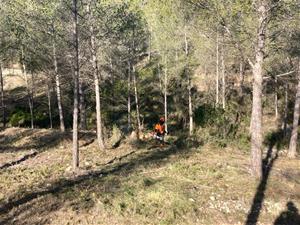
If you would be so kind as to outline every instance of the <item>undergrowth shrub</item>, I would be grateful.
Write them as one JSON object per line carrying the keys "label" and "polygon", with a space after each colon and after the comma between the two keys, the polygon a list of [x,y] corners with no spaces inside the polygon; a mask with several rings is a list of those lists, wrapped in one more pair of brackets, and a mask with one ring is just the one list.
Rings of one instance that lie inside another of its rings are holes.
{"label": "undergrowth shrub", "polygon": [[[14,113],[12,114],[9,120],[10,125],[14,127],[29,127],[31,124],[31,114],[21,109],[19,109]],[[34,125],[41,128],[45,128],[49,126],[49,118],[47,114],[42,112],[38,112],[34,114]]]}
{"label": "undergrowth shrub", "polygon": [[242,112],[239,110],[240,106],[234,102],[232,102],[227,105],[226,109],[207,104],[204,104],[198,107],[195,111],[195,121],[197,128],[195,134],[197,137],[206,142],[211,142],[215,143],[220,147],[226,147],[229,143],[237,145],[240,149],[248,148],[250,139],[247,128],[250,122],[249,118]]}
{"label": "undergrowth shrub", "polygon": [[18,110],[18,111],[12,114],[9,120],[10,125],[14,127],[21,127],[26,126],[30,124],[30,114],[21,110]]}

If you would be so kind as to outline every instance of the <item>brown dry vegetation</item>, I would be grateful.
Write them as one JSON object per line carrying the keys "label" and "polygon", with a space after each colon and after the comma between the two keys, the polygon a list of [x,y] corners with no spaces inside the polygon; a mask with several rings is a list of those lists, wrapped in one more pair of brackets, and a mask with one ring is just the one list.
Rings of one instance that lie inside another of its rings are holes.
{"label": "brown dry vegetation", "polygon": [[273,224],[280,214],[286,210],[286,204],[291,201],[299,210],[300,206],[300,182],[299,159],[289,160],[282,153],[276,158],[276,148],[271,148],[265,156],[266,174],[262,181],[255,181],[250,174],[249,153],[230,147],[223,149],[210,144],[193,148],[180,149],[173,144],[159,149],[151,143],[133,143],[126,139],[119,148],[100,152],[93,141],[95,135],[91,133],[81,133],[81,164],[80,171],[76,174],[71,173],[71,145],[70,134],[62,134],[54,130],[35,130],[11,128],[0,133],[0,166],[6,163],[15,161],[32,152],[37,152],[34,156],[14,165],[9,166],[0,170],[0,224],[111,224],[244,224],[249,214],[253,217],[248,220],[247,224],[255,224],[254,218],[258,218],[258,224]]}

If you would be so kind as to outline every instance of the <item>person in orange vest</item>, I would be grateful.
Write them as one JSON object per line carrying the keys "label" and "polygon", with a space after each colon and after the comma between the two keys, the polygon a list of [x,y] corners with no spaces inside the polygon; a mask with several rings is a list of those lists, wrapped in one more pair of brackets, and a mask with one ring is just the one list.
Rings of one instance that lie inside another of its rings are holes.
{"label": "person in orange vest", "polygon": [[155,125],[154,132],[154,139],[156,139],[162,142],[164,141],[164,137],[167,132],[165,129],[165,120],[162,116],[162,118],[160,118],[159,122]]}

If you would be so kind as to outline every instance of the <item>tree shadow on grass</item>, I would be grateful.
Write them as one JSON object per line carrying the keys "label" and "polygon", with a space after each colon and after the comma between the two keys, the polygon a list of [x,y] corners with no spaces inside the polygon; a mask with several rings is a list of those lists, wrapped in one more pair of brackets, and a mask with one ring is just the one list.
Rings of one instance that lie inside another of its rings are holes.
{"label": "tree shadow on grass", "polygon": [[[174,146],[171,146],[166,149],[155,149],[143,151],[138,151],[133,154],[129,154],[129,159],[116,159],[114,163],[110,162],[101,169],[77,176],[77,177],[68,179],[64,178],[56,181],[51,184],[49,188],[41,189],[47,185],[42,184],[40,189],[41,190],[23,194],[18,193],[14,196],[10,197],[8,201],[4,202],[0,205],[0,215],[3,219],[0,222],[1,225],[8,224],[14,224],[16,219],[22,221],[22,224],[47,224],[47,217],[50,211],[55,211],[67,204],[71,200],[78,199],[79,196],[77,192],[83,190],[88,190],[97,187],[103,186],[104,179],[109,175],[116,175],[122,177],[128,176],[131,173],[138,170],[140,166],[147,166],[155,164],[160,165],[167,162],[168,157],[175,154],[188,154],[187,150],[184,151],[180,150]],[[87,209],[93,207],[93,203],[85,204],[89,201],[83,201],[79,199],[74,205],[78,208],[82,208]],[[35,222],[31,219],[38,217],[41,218]],[[46,196],[51,197],[51,201],[47,200],[45,201]],[[71,196],[67,192],[74,192]],[[121,188],[120,184],[115,188]],[[76,188],[80,189],[76,192],[74,191]],[[67,201],[65,196],[69,196]],[[44,217],[39,215],[45,215]]]}
{"label": "tree shadow on grass", "polygon": [[282,133],[283,132],[280,131],[272,133],[269,137],[267,137],[266,143],[269,145],[267,153],[262,163],[262,177],[256,191],[256,193],[253,199],[252,205],[247,217],[247,219],[245,225],[255,225],[257,224],[261,209],[262,209],[263,203],[265,196],[265,192],[267,187],[269,176],[275,162],[278,158],[278,148],[283,137]]}

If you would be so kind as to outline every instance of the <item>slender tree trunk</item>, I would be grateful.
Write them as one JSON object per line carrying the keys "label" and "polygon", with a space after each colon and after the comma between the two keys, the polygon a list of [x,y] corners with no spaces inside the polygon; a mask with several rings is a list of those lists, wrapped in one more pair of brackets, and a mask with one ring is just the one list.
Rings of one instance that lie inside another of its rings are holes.
{"label": "slender tree trunk", "polygon": [[48,105],[48,113],[49,115],[50,129],[54,128],[53,127],[52,112],[51,96],[51,91],[49,83],[47,85],[47,89]]}
{"label": "slender tree trunk", "polygon": [[1,98],[1,102],[2,116],[3,128],[7,127],[6,126],[6,114],[4,100],[4,85],[2,69],[2,64],[0,61],[0,86]]}
{"label": "slender tree trunk", "polygon": [[189,53],[188,48],[188,44],[186,28],[185,26],[185,48],[186,60],[185,71],[187,76],[188,84],[188,99],[189,123],[189,134],[192,135],[193,133],[194,128],[193,119],[193,111],[192,98],[192,94],[191,89],[192,91],[192,83],[190,75],[188,69],[188,57]]}
{"label": "slender tree trunk", "polygon": [[226,80],[225,76],[226,70],[225,66],[224,53],[224,38],[221,39],[223,40],[222,47],[221,56],[222,72],[222,106],[224,110],[226,106]]}
{"label": "slender tree trunk", "polygon": [[217,31],[216,47],[216,105],[220,104],[219,103],[219,36]]}
{"label": "slender tree trunk", "polygon": [[75,58],[74,67],[74,96],[74,100],[73,121],[73,168],[75,172],[79,166],[79,153],[78,132],[78,114],[79,108],[78,110],[79,105],[78,101],[79,95],[78,97],[79,87],[79,78],[80,74],[79,65],[79,51],[78,30],[78,15],[77,0],[73,0],[73,22],[74,54],[74,60]]}
{"label": "slender tree trunk", "polygon": [[297,149],[298,131],[299,120],[300,108],[300,60],[299,58],[298,65],[298,83],[296,96],[294,110],[293,124],[289,147],[288,153],[288,157],[291,158],[295,158],[297,153]]}
{"label": "slender tree trunk", "polygon": [[261,178],[262,174],[262,107],[263,75],[264,49],[265,47],[265,35],[267,27],[267,9],[263,2],[259,2],[259,6],[256,6],[258,11],[259,19],[257,38],[257,42],[255,59],[255,63],[253,66],[253,78],[254,76],[253,85],[253,97],[251,123],[251,151],[252,171],[253,175],[258,178]]}
{"label": "slender tree trunk", "polygon": [[139,104],[138,93],[137,80],[136,75],[135,66],[131,67],[133,68],[132,73],[133,77],[134,91],[135,95],[136,111],[137,127],[137,131],[136,129],[137,134],[137,138],[138,140],[140,139],[141,125],[140,117]]}
{"label": "slender tree trunk", "polygon": [[[29,84],[27,72],[25,62],[24,64],[24,59],[22,63],[23,70],[23,74],[26,86],[27,94],[28,103],[30,112],[31,122],[31,129],[34,129],[34,123],[33,106],[32,91],[29,89],[31,89]],[[22,60],[24,56],[23,51],[22,50]]]}
{"label": "slender tree trunk", "polygon": [[129,132],[132,126],[131,123],[131,65],[129,61],[128,62],[128,81],[127,86],[128,90],[127,88],[128,94],[127,104],[128,116],[128,130]]}
{"label": "slender tree trunk", "polygon": [[284,137],[288,136],[287,135],[287,125],[288,109],[288,84],[285,84],[285,101],[284,116],[284,123],[283,125]]}
{"label": "slender tree trunk", "polygon": [[99,71],[98,64],[96,47],[95,40],[93,22],[93,14],[90,8],[90,5],[92,1],[91,0],[88,4],[88,10],[87,10],[89,14],[90,32],[90,37],[92,57],[92,62],[94,78],[95,91],[96,99],[96,114],[97,134],[97,142],[100,149],[104,150],[105,148],[103,137],[102,125],[101,108],[101,101],[100,86]]}
{"label": "slender tree trunk", "polygon": [[60,76],[60,75],[58,72],[58,65],[57,60],[56,49],[55,36],[53,39],[53,58],[54,70],[55,76],[56,90],[57,102],[59,115],[60,123],[60,130],[61,132],[65,132],[64,116],[63,113],[62,99],[61,94]]}
{"label": "slender tree trunk", "polygon": [[87,130],[87,126],[86,109],[85,98],[84,94],[83,85],[83,81],[81,81],[83,80],[79,81],[79,104],[80,120],[80,126],[79,126],[81,130]]}
{"label": "slender tree trunk", "polygon": [[31,107],[31,128],[34,129],[34,86],[35,88],[34,80],[34,76],[32,71],[31,74],[31,84],[30,91]]}
{"label": "slender tree trunk", "polygon": [[278,80],[276,75],[275,77],[275,117],[277,121],[278,118]]}
{"label": "slender tree trunk", "polygon": [[168,76],[167,59],[165,55],[165,63],[164,80],[164,109],[165,125],[165,130],[168,131],[168,104],[167,99],[168,83]]}
{"label": "slender tree trunk", "polygon": [[114,87],[115,89],[115,78],[113,68],[113,60],[111,56],[110,59],[109,65],[110,69],[110,72],[109,70],[111,78],[112,90],[113,90],[111,96],[112,96],[112,100],[111,105],[112,106],[111,115],[111,116],[114,121],[116,116],[115,107],[116,107],[115,94]]}
{"label": "slender tree trunk", "polygon": [[190,75],[188,78],[188,90],[189,106],[189,134],[192,135],[193,133],[194,128],[193,123],[193,113],[192,98],[191,88],[192,86]]}

